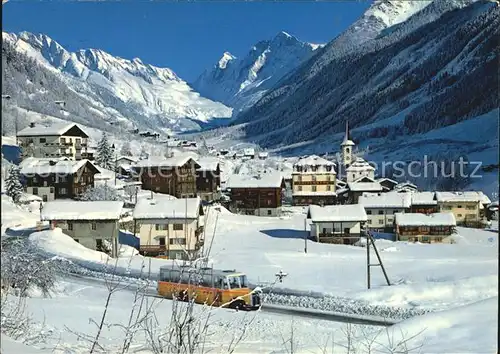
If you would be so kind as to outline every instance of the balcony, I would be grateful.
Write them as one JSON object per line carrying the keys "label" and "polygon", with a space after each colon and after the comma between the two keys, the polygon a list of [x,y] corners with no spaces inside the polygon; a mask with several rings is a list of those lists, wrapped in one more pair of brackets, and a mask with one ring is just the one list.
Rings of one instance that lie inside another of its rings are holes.
{"label": "balcony", "polygon": [[140,245],[140,252],[149,253],[161,253],[166,252],[167,248],[166,245]]}

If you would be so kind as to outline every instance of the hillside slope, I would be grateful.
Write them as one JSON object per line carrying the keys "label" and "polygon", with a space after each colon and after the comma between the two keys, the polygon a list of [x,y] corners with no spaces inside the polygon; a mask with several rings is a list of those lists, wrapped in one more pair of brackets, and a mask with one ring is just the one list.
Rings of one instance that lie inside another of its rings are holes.
{"label": "hillside slope", "polygon": [[[328,56],[327,52],[336,45],[342,36],[328,45],[322,52],[303,65],[278,88],[269,92],[251,108],[238,117],[236,123],[247,123],[242,128],[249,139],[266,147],[274,147],[323,138],[342,131],[346,120],[353,127],[359,127],[382,120],[396,122],[374,129],[372,134],[384,136],[420,133],[452,124],[490,111],[498,106],[498,56],[500,49],[497,41],[500,25],[500,8],[489,2],[482,1],[465,7],[470,1],[444,2],[437,0],[403,22],[390,28],[381,29],[374,39],[369,39],[355,49],[345,49],[341,42],[336,46],[343,49],[334,56]],[[321,57],[328,57],[320,68]]]}
{"label": "hillside slope", "polygon": [[[226,118],[231,116],[232,110],[218,102],[214,102],[201,96],[171,70],[167,68],[160,68],[144,63],[139,59],[127,60],[113,56],[101,50],[93,49],[80,50],[74,53],[70,52],[46,35],[23,32],[19,35],[7,33],[3,33],[2,55],[9,58],[4,60],[3,86],[2,93],[14,96],[18,104],[26,108],[36,109],[33,105],[40,107],[44,113],[55,115],[60,114],[58,107],[54,107],[53,99],[66,101],[69,116],[89,117],[89,124],[101,124],[105,122],[131,127],[155,128],[178,131],[196,129],[218,118]],[[77,110],[74,100],[79,102]],[[39,80],[42,76],[46,80]]]}

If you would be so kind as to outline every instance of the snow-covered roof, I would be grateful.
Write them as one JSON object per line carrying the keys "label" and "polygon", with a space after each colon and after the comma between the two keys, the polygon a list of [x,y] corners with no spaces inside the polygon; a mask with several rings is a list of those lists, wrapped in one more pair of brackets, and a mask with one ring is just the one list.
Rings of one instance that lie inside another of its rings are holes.
{"label": "snow-covered roof", "polygon": [[23,160],[20,164],[20,170],[21,174],[26,175],[32,175],[36,174],[40,175],[53,174],[72,174],[77,172],[83,166],[88,163],[97,169],[95,165],[93,165],[91,161],[85,159],[77,161],[72,160],[65,158],[36,158],[30,157]]}
{"label": "snow-covered roof", "polygon": [[394,184],[397,185],[398,183],[398,182],[389,178],[380,178],[376,181],[380,183],[387,182],[389,182]]}
{"label": "snow-covered roof", "polygon": [[347,186],[347,182],[337,179],[336,182],[337,186],[341,186],[343,187]]}
{"label": "snow-covered roof", "polygon": [[408,181],[407,182],[403,182],[396,185],[395,188],[395,189],[400,190],[405,189],[409,189],[418,190],[418,187],[414,184]]}
{"label": "snow-covered roof", "polygon": [[173,199],[161,198],[150,199],[150,198],[139,199],[134,209],[133,215],[134,219],[195,219],[200,215],[201,199],[198,197],[194,198]]}
{"label": "snow-covered roof", "polygon": [[313,205],[309,206],[308,217],[313,222],[341,222],[345,221],[347,222],[352,221],[367,221],[367,215],[362,205],[356,204],[350,205],[331,205],[320,207],[322,206]]}
{"label": "snow-covered roof", "polygon": [[190,160],[194,160],[193,155],[185,153],[187,154],[181,154],[172,156],[168,158],[162,157],[152,157],[142,160],[140,160],[133,166],[142,168],[147,167],[179,167],[185,165]]}
{"label": "snow-covered roof", "polygon": [[51,201],[45,203],[42,209],[41,216],[42,220],[119,220],[123,206],[123,201]]}
{"label": "snow-covered roof", "polygon": [[21,193],[21,195],[19,201],[23,203],[26,203],[35,201],[40,202],[43,200],[40,196],[27,193]]}
{"label": "snow-covered roof", "polygon": [[255,154],[255,149],[253,148],[246,148],[243,150],[243,154],[246,156],[254,156]]}
{"label": "snow-covered roof", "polygon": [[414,205],[436,205],[438,201],[434,199],[435,194],[436,193],[427,191],[425,192],[418,192],[410,193],[411,195],[411,204]]}
{"label": "snow-covered roof", "polygon": [[265,173],[261,173],[257,175],[244,175],[238,174],[230,176],[226,184],[226,188],[280,188],[283,181],[283,177],[281,173],[277,172],[267,172]]}
{"label": "snow-covered roof", "polygon": [[203,157],[199,157],[196,161],[200,167],[196,170],[201,171],[216,171],[218,166],[220,163],[218,158],[214,157],[205,156]]}
{"label": "snow-covered roof", "polygon": [[358,203],[362,205],[366,208],[410,208],[410,203],[411,197],[409,193],[399,193],[389,192],[387,193],[378,193],[380,194],[365,193],[358,198]]}
{"label": "snow-covered roof", "polygon": [[352,182],[348,183],[348,189],[354,192],[363,191],[367,191],[378,192],[383,190],[382,186],[377,182],[359,182],[355,183]]}
{"label": "snow-covered roof", "polygon": [[138,161],[138,158],[130,156],[118,156],[117,161],[123,160],[127,160],[134,163]]}
{"label": "snow-covered roof", "polygon": [[476,192],[478,193],[481,199],[481,203],[484,204],[491,204],[491,201],[489,197],[481,191]]}
{"label": "snow-covered roof", "polygon": [[375,168],[368,163],[367,161],[362,158],[358,157],[346,170],[348,172],[370,171],[375,171]]}
{"label": "snow-covered roof", "polygon": [[482,195],[475,191],[467,191],[463,192],[435,192],[437,202],[481,202],[483,199]]}
{"label": "snow-covered roof", "polygon": [[428,215],[417,213],[395,213],[395,221],[397,225],[402,226],[456,226],[456,221],[453,213],[449,212],[444,212],[442,213],[436,213]]}
{"label": "snow-covered roof", "polygon": [[267,152],[259,152],[258,155],[260,157],[268,157],[269,155],[269,153]]}
{"label": "snow-covered roof", "polygon": [[77,124],[73,123],[56,123],[50,126],[36,125],[32,127],[30,126],[21,130],[17,134],[17,136],[60,136],[67,132],[67,131],[75,126],[79,128],[79,129],[83,131]]}
{"label": "snow-covered roof", "polygon": [[337,194],[336,192],[332,191],[321,191],[317,192],[307,191],[294,191],[293,194],[293,196],[336,196]]}
{"label": "snow-covered roof", "polygon": [[311,156],[304,157],[298,160],[294,165],[295,166],[307,167],[310,166],[335,166],[336,164],[319,156],[315,155],[311,155]]}
{"label": "snow-covered roof", "polygon": [[336,191],[337,195],[341,195],[350,191],[349,190],[348,188],[338,188]]}
{"label": "snow-covered roof", "polygon": [[349,140],[344,140],[341,145],[342,146],[353,146],[356,144],[353,141],[348,139]]}
{"label": "snow-covered roof", "polygon": [[359,177],[353,181],[351,182],[354,183],[358,183],[362,181],[369,182],[375,182],[380,183],[380,182],[368,176],[361,176]]}

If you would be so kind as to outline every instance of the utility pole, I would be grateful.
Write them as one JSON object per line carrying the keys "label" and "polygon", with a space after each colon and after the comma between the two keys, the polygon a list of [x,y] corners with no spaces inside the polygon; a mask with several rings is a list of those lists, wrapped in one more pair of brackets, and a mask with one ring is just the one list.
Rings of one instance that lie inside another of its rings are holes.
{"label": "utility pole", "polygon": [[306,218],[304,220],[304,251],[307,255],[307,215]]}
{"label": "utility pole", "polygon": [[[375,245],[375,243],[371,234],[369,230],[364,231],[366,235],[367,261],[367,286],[369,290],[371,287],[371,267],[378,266],[380,266],[388,286],[390,286],[391,285],[387,274],[378,251]],[[370,264],[370,242],[373,247],[375,251],[375,253],[379,263]]]}

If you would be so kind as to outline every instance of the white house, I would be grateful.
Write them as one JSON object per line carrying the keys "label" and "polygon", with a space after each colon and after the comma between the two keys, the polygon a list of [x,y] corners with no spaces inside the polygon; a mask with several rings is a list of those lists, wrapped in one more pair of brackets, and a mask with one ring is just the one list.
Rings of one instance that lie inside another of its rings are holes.
{"label": "white house", "polygon": [[383,188],[381,184],[377,182],[349,182],[347,186],[348,190],[348,204],[354,204],[358,203],[358,200],[361,195],[366,192],[371,193],[379,193],[383,191]]}
{"label": "white house", "polygon": [[203,227],[200,217],[204,215],[200,197],[194,198],[172,199],[163,198],[155,199],[138,199],[133,213],[135,233],[138,231],[140,240],[140,252],[149,256],[161,255],[166,256],[170,259],[190,259],[195,256],[203,241],[202,237]]}
{"label": "white house", "polygon": [[364,207],[367,215],[367,227],[373,230],[391,232],[393,231],[394,219],[394,214],[408,212],[411,204],[411,193],[404,193],[388,192],[386,193],[365,193],[358,198],[358,203]]}
{"label": "white house", "polygon": [[478,225],[481,221],[484,209],[485,196],[481,191],[481,193],[474,191],[465,191],[463,192],[435,192],[435,198],[437,201],[439,211],[443,212],[451,212],[454,214],[457,224],[462,225]]}
{"label": "white house", "polygon": [[[101,251],[109,251],[113,257],[116,257],[119,246],[118,240],[119,226],[119,220],[122,212],[123,202],[119,201],[51,201],[44,204],[41,213],[41,220],[50,222],[52,228],[59,227],[76,241],[90,249]],[[112,248],[108,250],[108,245]]]}
{"label": "white house", "polygon": [[309,206],[307,217],[311,222],[310,237],[322,243],[331,243],[354,244],[360,239],[362,226],[367,222],[367,216],[363,206],[356,204],[352,205],[337,205],[321,206],[313,205]]}
{"label": "white house", "polygon": [[361,177],[365,176],[370,178],[374,181],[375,168],[362,158],[357,157],[354,162],[347,167],[346,172],[346,179],[348,183],[353,182]]}
{"label": "white house", "polygon": [[75,123],[61,123],[48,126],[37,125],[32,122],[29,127],[23,129],[17,133],[18,144],[21,148],[23,158],[30,157],[44,158],[67,157],[75,160],[79,160],[85,158],[84,154],[86,151],[89,136]]}
{"label": "white house", "polygon": [[312,155],[300,159],[293,165],[292,180],[292,196],[294,205],[308,205],[312,204],[325,205],[331,205],[336,203],[336,167],[335,163],[325,159],[316,155]]}

